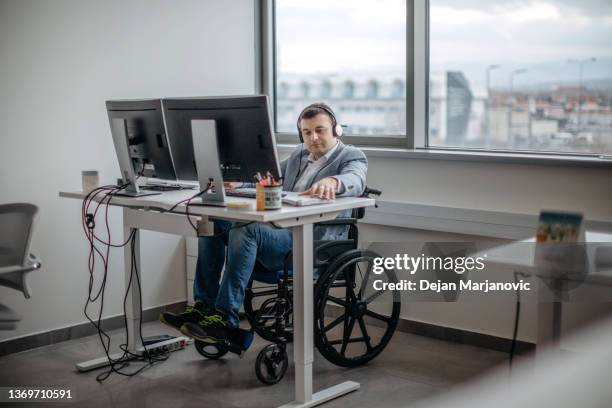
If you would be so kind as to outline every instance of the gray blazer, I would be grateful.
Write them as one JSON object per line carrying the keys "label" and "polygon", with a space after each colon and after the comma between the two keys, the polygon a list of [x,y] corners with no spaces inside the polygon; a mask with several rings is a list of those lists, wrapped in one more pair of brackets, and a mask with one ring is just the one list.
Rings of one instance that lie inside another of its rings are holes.
{"label": "gray blazer", "polygon": [[[343,196],[360,196],[364,192],[366,184],[366,176],[368,163],[365,154],[359,149],[350,145],[345,145],[339,140],[339,145],[323,168],[318,171],[308,184],[310,186],[316,182],[327,177],[334,176],[342,183],[338,195]],[[292,191],[300,175],[307,166],[309,151],[300,143],[287,159],[281,162],[281,171],[284,178],[283,190]],[[314,240],[322,240],[345,239],[348,228],[344,227],[315,228],[314,235]],[[351,210],[346,210],[339,214],[339,217],[351,217]]]}

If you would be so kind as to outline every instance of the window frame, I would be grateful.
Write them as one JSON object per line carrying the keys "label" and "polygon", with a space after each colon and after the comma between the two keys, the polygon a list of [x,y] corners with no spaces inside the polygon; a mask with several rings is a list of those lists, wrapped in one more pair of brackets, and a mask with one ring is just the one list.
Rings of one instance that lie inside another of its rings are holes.
{"label": "window frame", "polygon": [[[293,132],[276,132],[276,102],[277,98],[276,81],[276,57],[275,52],[276,39],[275,24],[276,20],[275,11],[275,0],[261,0],[260,4],[261,24],[261,66],[262,78],[259,90],[270,97],[272,113],[272,119],[277,143],[296,143],[298,139],[297,130]],[[412,73],[412,56],[410,50],[412,49],[413,33],[409,22],[413,20],[411,6],[414,1],[408,0],[407,5],[406,44],[407,44],[406,73],[405,81],[406,85],[406,135],[386,135],[374,136],[345,135],[341,137],[345,143],[363,146],[400,148],[412,148],[413,144],[409,141],[411,137],[412,121],[412,104],[413,98],[411,93]]]}
{"label": "window frame", "polygon": [[[476,162],[506,162],[532,164],[537,163],[558,165],[565,162],[572,165],[603,167],[612,167],[612,156],[595,153],[529,151],[513,150],[498,150],[457,147],[432,147],[428,146],[429,130],[429,71],[430,27],[429,20],[430,0],[406,0],[406,93],[406,134],[401,136],[382,135],[378,137],[346,135],[341,138],[347,143],[374,149],[375,156],[403,157],[410,158],[453,160]],[[256,90],[269,96],[271,102],[273,129],[278,144],[294,144],[298,142],[297,132],[276,132],[276,62],[274,49],[276,44],[275,31],[275,0],[255,0],[255,34],[256,42],[255,49],[256,67]]]}

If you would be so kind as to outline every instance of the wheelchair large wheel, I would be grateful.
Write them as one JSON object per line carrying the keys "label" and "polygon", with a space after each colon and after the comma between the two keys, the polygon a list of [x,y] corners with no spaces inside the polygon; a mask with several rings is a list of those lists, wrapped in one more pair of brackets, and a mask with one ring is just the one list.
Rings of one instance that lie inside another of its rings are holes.
{"label": "wheelchair large wheel", "polygon": [[290,288],[287,299],[279,299],[278,294],[277,285],[268,285],[260,287],[253,287],[253,281],[251,280],[248,285],[245,292],[244,308],[246,317],[253,330],[261,337],[271,342],[278,341],[278,336],[276,332],[276,308],[281,307],[285,325],[285,337],[288,342],[292,341],[293,314],[292,303],[292,291]]}
{"label": "wheelchair large wheel", "polygon": [[372,270],[374,259],[380,255],[371,251],[355,249],[337,258],[327,269],[318,281],[315,290],[315,345],[322,355],[329,361],[339,366],[354,367],[367,363],[382,352],[392,337],[398,324],[401,306],[399,293],[395,291],[375,291],[372,286],[372,281],[381,279],[387,282],[398,282],[394,270],[385,270],[381,275],[374,274]]}

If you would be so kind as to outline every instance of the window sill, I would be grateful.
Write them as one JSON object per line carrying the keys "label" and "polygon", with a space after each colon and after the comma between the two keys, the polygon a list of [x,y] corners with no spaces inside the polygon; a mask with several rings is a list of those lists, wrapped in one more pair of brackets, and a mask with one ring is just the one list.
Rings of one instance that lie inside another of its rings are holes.
{"label": "window sill", "polygon": [[[432,205],[418,203],[391,201],[377,199],[378,208],[368,208],[362,223],[400,228],[405,228],[495,238],[518,240],[535,236],[539,214],[524,214],[507,212]],[[590,231],[596,231],[612,235],[612,221],[585,219],[585,228]]]}
{"label": "window sill", "polygon": [[[405,159],[453,161],[519,164],[585,167],[612,168],[612,156],[603,157],[555,154],[520,153],[497,152],[465,151],[438,149],[412,149],[384,147],[359,146],[364,152],[368,158],[373,157]],[[290,153],[295,148],[295,144],[278,143],[277,148],[280,153]]]}

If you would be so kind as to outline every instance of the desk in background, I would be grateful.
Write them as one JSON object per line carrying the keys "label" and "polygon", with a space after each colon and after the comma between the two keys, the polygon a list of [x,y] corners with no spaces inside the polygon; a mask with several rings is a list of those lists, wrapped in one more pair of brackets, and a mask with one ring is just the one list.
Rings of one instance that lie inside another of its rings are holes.
{"label": "desk in background", "polygon": [[[539,284],[543,284],[542,279],[552,279],[549,270],[537,264],[536,257],[537,246],[534,238],[532,238],[492,248],[472,256],[478,256],[487,255],[487,265],[498,265],[504,267],[511,267],[513,271],[540,278]],[[536,359],[539,359],[541,352],[540,346],[548,345],[550,350],[558,349],[560,345],[562,310],[563,302],[558,299],[553,301],[542,301],[537,303],[537,320]],[[612,291],[612,269],[603,268],[597,265],[595,251],[598,247],[603,246],[607,247],[612,245],[612,234],[602,232],[586,231],[586,245],[585,274],[581,276],[579,283],[609,287]]]}

